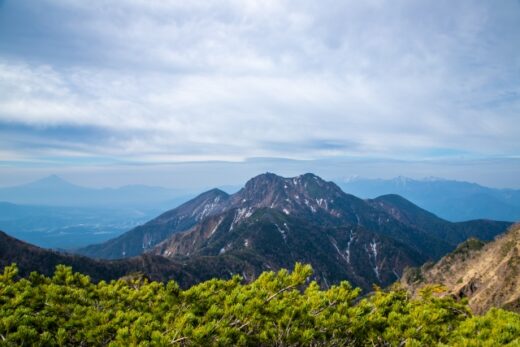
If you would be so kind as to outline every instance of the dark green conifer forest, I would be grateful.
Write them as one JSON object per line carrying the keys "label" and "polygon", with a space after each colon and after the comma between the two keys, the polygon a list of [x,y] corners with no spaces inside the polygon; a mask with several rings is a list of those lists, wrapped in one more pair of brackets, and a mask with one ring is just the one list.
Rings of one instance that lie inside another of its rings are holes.
{"label": "dark green conifer forest", "polygon": [[308,265],[296,264],[293,271],[265,272],[254,282],[245,284],[238,275],[229,280],[209,280],[182,291],[174,281],[168,283],[150,282],[139,276],[109,282],[92,283],[88,276],[73,272],[70,267],[58,266],[51,278],[33,272],[28,278],[18,278],[16,265],[6,267],[0,277],[0,344],[7,346],[218,346],[499,346],[520,346],[520,315],[500,309],[492,309],[482,316],[473,315],[464,302],[459,302],[448,296],[439,295],[443,289],[439,286],[428,286],[423,289],[420,298],[411,298],[404,289],[397,287],[387,290],[377,289],[371,294],[360,299],[360,291],[345,282],[322,291],[317,283],[307,281],[313,270]]}

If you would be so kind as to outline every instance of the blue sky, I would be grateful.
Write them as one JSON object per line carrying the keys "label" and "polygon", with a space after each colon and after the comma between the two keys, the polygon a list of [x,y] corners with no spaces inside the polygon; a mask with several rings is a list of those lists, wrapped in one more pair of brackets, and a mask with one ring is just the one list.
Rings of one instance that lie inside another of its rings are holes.
{"label": "blue sky", "polygon": [[[304,1],[175,1],[141,0],[88,1],[74,0],[0,0],[0,185],[15,184],[53,172],[94,186],[136,183],[171,185],[171,176],[184,185],[195,179],[227,184],[257,170],[287,173],[299,170],[322,172],[331,178],[355,175],[382,177],[391,175],[436,176],[470,180],[493,186],[520,187],[520,46],[520,2],[516,0],[490,1]],[[217,178],[210,177],[212,169],[226,167]],[[270,158],[259,166],[253,158]]]}

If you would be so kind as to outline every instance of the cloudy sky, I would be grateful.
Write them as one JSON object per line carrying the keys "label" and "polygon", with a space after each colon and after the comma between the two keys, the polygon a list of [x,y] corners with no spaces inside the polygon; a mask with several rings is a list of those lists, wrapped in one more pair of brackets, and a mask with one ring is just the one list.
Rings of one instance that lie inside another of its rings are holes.
{"label": "cloudy sky", "polygon": [[374,177],[391,175],[434,176],[471,180],[494,186],[520,187],[520,49],[520,0],[484,1],[417,1],[407,0],[327,1],[242,0],[214,1],[115,0],[109,1],[59,0],[0,0],[0,184],[9,185],[55,172],[89,184],[110,185],[140,183],[169,185],[173,173],[179,185],[203,177],[192,173],[226,167],[215,183],[229,184],[257,170],[281,172],[330,170],[324,175],[344,177],[357,174]]}

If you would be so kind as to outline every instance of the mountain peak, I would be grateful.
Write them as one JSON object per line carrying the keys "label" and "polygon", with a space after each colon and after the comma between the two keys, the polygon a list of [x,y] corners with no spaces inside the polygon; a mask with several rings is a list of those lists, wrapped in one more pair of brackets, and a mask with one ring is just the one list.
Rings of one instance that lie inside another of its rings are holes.
{"label": "mountain peak", "polygon": [[245,187],[246,189],[258,186],[259,185],[271,184],[277,182],[283,182],[284,178],[273,173],[267,172],[262,174],[261,174],[254,177],[250,179],[246,182]]}
{"label": "mountain peak", "polygon": [[315,181],[323,184],[328,183],[320,177],[312,173],[305,173],[294,178],[299,182],[308,182]]}
{"label": "mountain peak", "polygon": [[204,198],[211,197],[218,197],[225,198],[229,197],[229,194],[222,190],[218,188],[214,188],[212,189],[207,191],[199,195],[199,197],[206,197]]}
{"label": "mountain peak", "polygon": [[41,182],[56,183],[66,182],[64,179],[59,176],[55,174],[54,174],[47,176],[37,181]]}
{"label": "mountain peak", "polygon": [[286,186],[288,185],[297,186],[300,184],[312,183],[316,182],[320,185],[331,185],[334,183],[327,182],[320,177],[312,173],[306,173],[298,176],[292,177],[283,177],[270,172],[266,172],[266,173],[256,176],[251,179],[246,183],[245,188],[248,189],[269,186],[273,187],[278,185],[282,185]]}
{"label": "mountain peak", "polygon": [[396,194],[385,194],[380,196],[372,200],[378,201],[389,202],[390,202],[402,204],[406,204],[413,205],[411,202],[400,195]]}
{"label": "mountain peak", "polygon": [[[477,222],[469,225],[454,224],[441,220],[417,207],[408,209],[406,201],[394,195],[383,197],[376,201],[364,200],[345,193],[336,185],[310,173],[288,178],[271,173],[265,173],[251,179],[240,191],[230,195],[214,189],[200,195],[172,210],[107,242],[82,249],[79,253],[102,258],[116,258],[136,256],[145,252],[184,262],[194,258],[194,264],[201,264],[201,258],[210,262],[212,270],[222,274],[241,273],[246,281],[258,275],[260,269],[276,269],[302,259],[319,269],[316,276],[326,286],[343,279],[348,279],[367,290],[372,288],[371,284],[385,285],[395,281],[407,266],[416,266],[426,260],[439,258],[467,236],[494,235],[506,228],[505,224]],[[233,263],[223,264],[228,259]]]}
{"label": "mountain peak", "polygon": [[52,174],[28,184],[30,186],[34,187],[38,187],[53,188],[63,186],[75,186],[75,185],[67,181],[61,177],[55,174]]}
{"label": "mountain peak", "polygon": [[405,176],[398,176],[392,179],[392,181],[396,184],[401,185],[405,185],[414,181],[413,179]]}
{"label": "mountain peak", "polygon": [[277,209],[287,214],[291,214],[295,213],[299,214],[311,211],[315,213],[320,210],[326,211],[331,214],[333,201],[344,194],[338,186],[331,182],[327,182],[312,173],[308,173],[298,176],[286,178],[272,173],[266,173],[255,177],[248,181],[243,189],[234,195],[232,199],[233,203],[238,206],[245,207],[260,208],[264,207]]}
{"label": "mountain peak", "polygon": [[254,193],[255,196],[274,194],[272,193],[285,195],[288,191],[301,190],[303,188],[298,186],[306,185],[303,189],[305,189],[310,181],[316,181],[322,184],[326,182],[312,173],[307,173],[299,176],[287,178],[285,177],[279,176],[273,173],[268,172],[254,177],[245,184],[244,190],[249,194]]}

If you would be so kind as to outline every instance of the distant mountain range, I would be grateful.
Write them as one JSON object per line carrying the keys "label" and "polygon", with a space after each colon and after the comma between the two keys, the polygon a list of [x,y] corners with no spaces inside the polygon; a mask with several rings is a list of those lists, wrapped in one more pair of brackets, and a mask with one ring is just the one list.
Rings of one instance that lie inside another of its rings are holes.
{"label": "distant mountain range", "polygon": [[474,312],[482,313],[493,307],[502,307],[513,311],[520,312],[520,224],[516,224],[507,232],[488,244],[476,239],[471,239],[459,245],[455,251],[444,257],[435,264],[427,263],[420,268],[408,269],[404,275],[401,282],[413,292],[416,292],[426,284],[442,284],[448,287],[449,294],[459,298],[467,298]]}
{"label": "distant mountain range", "polygon": [[129,207],[174,206],[193,196],[192,192],[184,190],[179,190],[139,185],[134,185],[124,186],[117,188],[89,188],[73,184],[55,175],[52,175],[28,184],[12,187],[0,188],[0,201],[8,202],[16,204],[47,206],[86,207]]}
{"label": "distant mountain range", "polygon": [[53,175],[25,185],[0,189],[0,230],[7,230],[13,236],[42,247],[58,249],[71,249],[110,239],[152,218],[165,210],[178,205],[196,195],[187,191],[135,185],[116,188],[94,189],[72,184],[57,176]]}
{"label": "distant mountain range", "polygon": [[398,279],[405,267],[419,265],[428,260],[435,260],[454,249],[456,245],[471,236],[489,240],[507,228],[511,223],[480,220],[461,223],[451,223],[428,212],[397,195],[388,195],[366,200],[344,193],[337,185],[310,174],[287,178],[268,173],[253,178],[237,193],[230,195],[218,189],[211,190],[170,211],[107,242],[82,249],[78,252],[89,257],[112,259],[134,257],[144,254],[161,256],[185,264],[197,264],[197,278],[218,274],[241,273],[245,279],[252,279],[264,270],[291,267],[296,261],[313,264],[316,278],[325,286],[346,279],[368,291],[372,284],[387,285]]}
{"label": "distant mountain range", "polygon": [[404,177],[398,177],[393,179],[369,179],[359,178],[337,181],[340,187],[346,192],[365,198],[373,198],[386,194],[397,194],[428,210],[445,219],[452,221],[460,221],[483,218],[508,221],[520,221],[520,190],[508,189],[496,189],[482,186],[472,183],[434,178],[416,180]]}
{"label": "distant mountain range", "polygon": [[[95,243],[99,243],[113,238],[194,197],[198,192],[189,190],[171,189],[138,185],[98,189],[79,186],[53,175],[28,184],[14,187],[0,188],[0,230],[6,230],[13,236],[42,247],[58,249],[73,249]],[[487,218],[497,220],[516,221],[520,219],[520,194],[518,190],[489,188],[470,183],[436,179],[415,180],[402,177],[389,180],[353,179],[337,181],[344,191],[365,198],[372,198],[389,194],[398,194],[443,218],[452,221]],[[229,192],[237,192],[241,187],[229,186],[222,188]]]}

